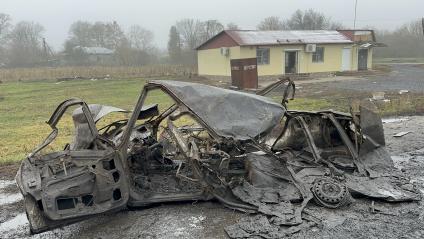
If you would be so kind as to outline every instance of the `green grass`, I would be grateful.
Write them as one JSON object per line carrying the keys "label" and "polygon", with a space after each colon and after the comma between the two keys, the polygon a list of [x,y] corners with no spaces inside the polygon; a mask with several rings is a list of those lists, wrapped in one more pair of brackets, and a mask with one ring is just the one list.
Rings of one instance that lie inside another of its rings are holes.
{"label": "green grass", "polygon": [[288,109],[293,110],[301,110],[316,111],[330,109],[332,108],[331,102],[330,102],[325,99],[320,99],[300,98],[295,98],[294,100],[290,100],[287,105]]}
{"label": "green grass", "polygon": [[[26,157],[51,131],[50,127],[45,123],[49,118],[59,103],[69,98],[74,97],[81,98],[90,104],[95,103],[114,106],[126,109],[132,110],[146,81],[143,79],[127,79],[123,80],[100,80],[96,81],[86,80],[77,80],[61,82],[51,81],[7,82],[0,85],[0,164],[8,164],[20,161]],[[59,150],[67,143],[71,141],[73,133],[73,123],[70,115],[72,111],[68,111],[58,125],[59,131],[59,135],[53,144],[48,147],[49,150]],[[290,102],[290,109],[303,109],[307,110],[322,109],[328,108],[328,102],[325,100],[312,100],[304,98],[300,98]],[[171,99],[161,92],[153,92],[148,98],[146,104],[155,103],[160,103],[161,109],[171,105]]]}
{"label": "green grass", "polygon": [[[68,81],[59,83],[55,81],[25,82],[13,82],[0,84],[0,164],[5,164],[22,160],[37,145],[41,142],[50,131],[49,126],[45,123],[58,104],[64,100],[73,97],[77,97],[82,99],[89,103],[97,103],[119,107],[126,109],[132,109],[146,80],[138,79],[132,79],[130,80],[102,80],[96,81],[84,80]],[[69,111],[63,122],[58,125],[59,129],[65,129],[57,140],[59,144],[64,143],[72,132],[72,124]]]}
{"label": "green grass", "polygon": [[391,101],[387,102],[376,102],[376,105],[380,112],[382,116],[407,115],[422,115],[424,112],[424,96],[421,94],[408,94],[404,95],[388,94],[387,97]]}
{"label": "green grass", "polygon": [[[125,109],[132,110],[146,81],[145,79],[123,79],[121,80],[100,80],[96,81],[86,80],[77,80],[61,82],[51,81],[8,82],[0,84],[0,165],[18,162],[26,157],[51,131],[50,127],[45,123],[49,118],[59,103],[66,99],[73,97],[81,98],[91,105],[95,103],[115,106]],[[348,94],[334,92],[325,95],[325,97],[310,97],[306,94],[288,103],[288,108],[292,110],[323,110],[330,109],[348,112],[351,98]],[[424,112],[424,96],[389,94],[390,102],[377,104],[383,115],[419,114]],[[54,150],[61,149],[67,143],[71,141],[74,129],[69,110],[58,126],[60,134],[53,145],[49,146],[48,150]],[[160,110],[170,106],[173,101],[162,92],[153,92],[147,99],[146,104],[159,103]],[[271,97],[279,103],[281,97]]]}

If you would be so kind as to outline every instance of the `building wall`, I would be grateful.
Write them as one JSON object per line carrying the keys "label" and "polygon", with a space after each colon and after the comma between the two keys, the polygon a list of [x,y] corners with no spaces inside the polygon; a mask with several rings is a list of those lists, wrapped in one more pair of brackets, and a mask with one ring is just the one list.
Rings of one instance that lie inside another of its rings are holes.
{"label": "building wall", "polygon": [[370,71],[372,69],[373,57],[373,48],[369,48],[368,55],[368,57],[367,66]]}
{"label": "building wall", "polygon": [[342,67],[342,52],[345,47],[349,47],[351,44],[329,44],[325,45],[316,45],[324,47],[324,62],[313,62],[312,57],[313,53],[304,53],[305,61],[305,72],[330,72],[341,71]]}
{"label": "building wall", "polygon": [[354,45],[352,48],[352,71],[357,71],[358,69],[358,49],[359,49],[357,45]]}
{"label": "building wall", "polygon": [[223,56],[221,53],[221,49],[219,48],[212,49],[198,50],[198,71],[199,75],[208,75],[227,76],[231,76],[231,72],[230,61],[232,59],[247,58],[245,57],[240,57],[240,46],[230,47],[230,52],[228,56]]}
{"label": "building wall", "polygon": [[[258,65],[258,76],[275,75],[279,75],[284,74],[285,58],[285,51],[298,51],[298,73],[328,72],[340,71],[342,64],[342,49],[346,47],[351,47],[351,44],[318,44],[317,46],[324,46],[324,62],[312,62],[312,53],[305,52],[305,45],[296,45],[274,46],[266,47],[270,49],[270,63],[266,65]],[[240,56],[252,57],[256,57],[256,47],[248,47],[240,47]]]}
{"label": "building wall", "polygon": [[[354,45],[352,48],[352,71],[357,71],[358,69],[358,55],[359,47],[358,45]],[[369,48],[368,50],[368,54],[367,65],[368,70],[371,70],[373,65],[372,63],[373,61],[373,48]]]}
{"label": "building wall", "polygon": [[[317,44],[317,46],[322,46],[325,48],[324,53],[324,62],[313,62],[312,57],[313,53],[309,53],[305,52],[305,45],[262,46],[261,47],[270,49],[270,63],[265,65],[258,65],[258,76],[279,75],[284,74],[285,58],[285,52],[296,50],[298,53],[298,73],[331,72],[341,71],[342,63],[342,52],[344,48],[350,48],[352,52],[351,67],[353,71],[357,70],[358,58],[358,47],[351,44]],[[198,71],[199,75],[231,76],[230,59],[251,58],[256,57],[256,51],[257,47],[253,46],[237,46],[235,47],[230,47],[230,52],[229,56],[225,56],[221,55],[220,48],[200,50],[198,50]],[[372,49],[370,49],[368,56],[368,68],[372,69]]]}

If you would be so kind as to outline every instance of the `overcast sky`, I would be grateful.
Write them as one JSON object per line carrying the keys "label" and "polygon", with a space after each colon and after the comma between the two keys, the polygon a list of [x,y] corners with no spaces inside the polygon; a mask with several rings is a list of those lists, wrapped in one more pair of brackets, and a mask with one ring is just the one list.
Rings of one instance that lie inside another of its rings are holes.
{"label": "overcast sky", "polygon": [[[355,0],[211,0],[205,1],[197,0],[69,0],[0,0],[0,12],[8,14],[13,18],[14,23],[24,20],[38,22],[46,28],[45,34],[47,42],[57,50],[61,49],[64,41],[67,37],[69,27],[71,23],[78,20],[97,21],[111,21],[115,20],[126,30],[131,24],[138,24],[154,32],[156,45],[161,48],[165,48],[167,42],[169,27],[178,20],[184,18],[197,18],[203,20],[216,19],[224,23],[233,22],[237,24],[243,29],[253,29],[264,17],[271,16],[289,17],[297,9],[306,9],[310,8],[322,12],[348,27],[353,26]],[[424,0],[358,0],[357,26],[374,26],[378,28],[393,29],[405,22],[424,17]]]}

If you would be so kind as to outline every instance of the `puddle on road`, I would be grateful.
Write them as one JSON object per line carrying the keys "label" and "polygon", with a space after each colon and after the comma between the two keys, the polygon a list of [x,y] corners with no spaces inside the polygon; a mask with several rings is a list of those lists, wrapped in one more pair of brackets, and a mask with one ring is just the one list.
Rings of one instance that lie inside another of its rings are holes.
{"label": "puddle on road", "polygon": [[2,234],[11,230],[15,230],[23,226],[25,226],[28,222],[27,218],[25,214],[26,213],[22,213],[20,214],[19,214],[13,218],[1,224],[0,225],[0,234]]}
{"label": "puddle on road", "polygon": [[398,123],[406,121],[408,121],[411,119],[408,117],[405,117],[401,118],[390,118],[382,119],[382,122],[385,123]]}
{"label": "puddle on road", "polygon": [[6,193],[4,194],[0,194],[0,206],[7,204],[11,204],[19,201],[24,199],[20,193],[12,194]]}
{"label": "puddle on road", "polygon": [[[15,185],[15,181],[11,180],[0,180],[0,206],[17,202],[23,199],[22,195],[19,193],[3,192],[9,190],[4,190],[7,188],[13,185]],[[14,191],[16,190],[11,190]]]}
{"label": "puddle on road", "polygon": [[1,190],[15,184],[15,181],[13,180],[0,180],[0,190]]}

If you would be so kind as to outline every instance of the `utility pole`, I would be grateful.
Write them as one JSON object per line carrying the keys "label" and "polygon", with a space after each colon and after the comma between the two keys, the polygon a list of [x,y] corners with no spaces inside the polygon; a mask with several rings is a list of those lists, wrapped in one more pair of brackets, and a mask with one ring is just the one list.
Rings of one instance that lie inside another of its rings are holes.
{"label": "utility pole", "polygon": [[422,26],[423,36],[424,34],[424,16],[422,19]]}
{"label": "utility pole", "polygon": [[356,25],[357,13],[357,6],[358,0],[355,0],[355,4],[354,15],[354,22],[353,26],[354,30],[356,29]]}

